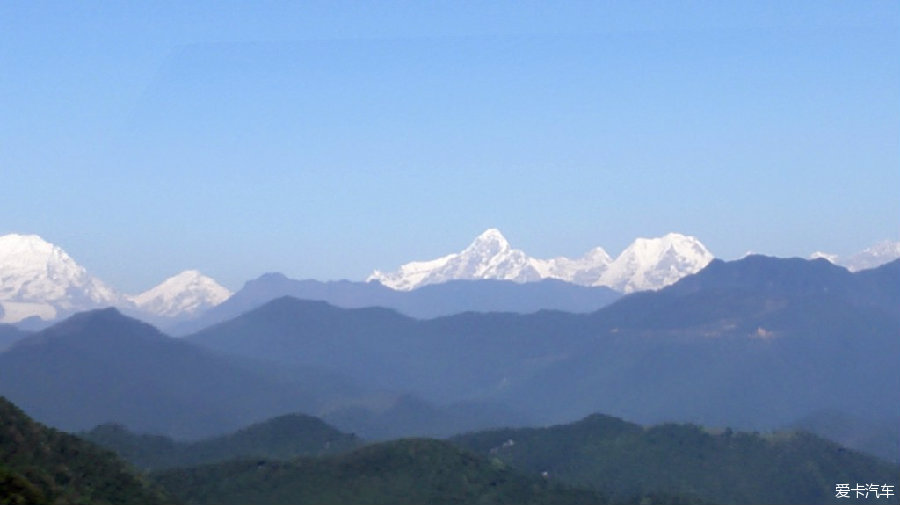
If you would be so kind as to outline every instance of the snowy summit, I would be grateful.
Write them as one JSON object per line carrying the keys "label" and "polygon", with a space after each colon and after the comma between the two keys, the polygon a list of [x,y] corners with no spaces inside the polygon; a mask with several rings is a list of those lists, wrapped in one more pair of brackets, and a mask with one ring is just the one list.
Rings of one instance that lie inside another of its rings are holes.
{"label": "snowy summit", "polygon": [[231,296],[231,292],[211,278],[195,270],[187,270],[167,279],[160,284],[141,294],[128,297],[140,310],[157,316],[168,317],[190,316],[217,305],[225,301]]}
{"label": "snowy summit", "polygon": [[85,268],[75,262],[65,251],[35,235],[8,234],[0,237],[0,322],[18,322],[28,317],[37,316],[47,320],[80,310],[119,304],[124,300],[115,290],[88,274]]}
{"label": "snowy summit", "polygon": [[813,253],[809,258],[824,258],[834,264],[842,266],[853,272],[874,268],[894,260],[900,258],[900,242],[885,240],[874,245],[859,252],[844,258],[834,254],[825,253],[820,251]]}
{"label": "snowy summit", "polygon": [[672,233],[660,238],[638,239],[613,260],[601,246],[593,249],[580,258],[574,259],[562,257],[547,259],[531,258],[521,250],[512,248],[500,231],[492,228],[482,233],[465,250],[432,260],[412,262],[404,265],[394,272],[374,271],[367,280],[376,280],[393,289],[406,290],[455,279],[500,279],[525,282],[551,278],[588,286],[606,286],[624,292],[661,288],[703,268],[713,259],[713,255],[694,237]]}
{"label": "snowy summit", "polygon": [[180,273],[146,292],[133,296],[123,295],[91,275],[62,249],[36,235],[9,234],[0,237],[0,323],[17,323],[27,318],[36,316],[48,322],[79,311],[112,306],[130,311],[136,308],[139,313],[165,318],[190,317],[227,299],[232,294],[212,279],[192,270]]}

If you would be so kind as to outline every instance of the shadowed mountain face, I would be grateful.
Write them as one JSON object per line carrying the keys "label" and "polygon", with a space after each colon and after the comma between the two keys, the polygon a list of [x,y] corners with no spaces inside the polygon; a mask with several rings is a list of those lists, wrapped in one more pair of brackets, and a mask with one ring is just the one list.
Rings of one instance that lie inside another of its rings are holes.
{"label": "shadowed mountain face", "polygon": [[[544,428],[504,429],[461,435],[450,440],[456,445],[486,456],[496,458],[513,467],[535,475],[545,473],[559,482],[600,491],[614,501],[652,494],[664,494],[693,497],[709,503],[738,504],[776,504],[841,503],[835,496],[835,483],[875,483],[896,486],[900,483],[900,467],[844,448],[810,434],[785,432],[766,435],[725,431],[714,433],[694,425],[663,424],[646,428],[608,416],[593,415],[575,423]],[[868,502],[877,503],[874,494]]]}
{"label": "shadowed mountain face", "polygon": [[856,411],[870,418],[896,417],[900,411],[900,401],[888,400],[900,386],[900,373],[895,364],[900,351],[900,276],[896,275],[897,262],[869,272],[853,274],[825,262],[751,257],[731,263],[714,262],[705,270],[659,292],[633,295],[591,315],[591,326],[602,345],[507,392],[510,397],[524,398],[534,407],[569,413],[557,422],[592,411],[578,408],[579,398],[570,391],[595,391],[593,410],[616,413],[643,422],[681,420],[756,429],[782,426],[820,409],[844,409],[851,405],[866,406]]}
{"label": "shadowed mountain face", "polygon": [[285,297],[276,300],[237,318],[186,337],[188,342],[226,353],[296,365],[317,365],[385,390],[405,390],[438,402],[447,403],[480,398],[490,394],[507,378],[525,374],[559,352],[566,353],[584,343],[588,335],[586,325],[587,317],[555,312],[542,312],[530,315],[499,313],[483,314],[469,313],[422,321],[403,316],[385,308],[339,309],[322,302],[311,302]]}
{"label": "shadowed mountain face", "polygon": [[128,466],[113,454],[76,437],[38,424],[4,398],[0,396],[0,503],[33,505],[78,503],[136,505],[173,503],[169,497],[130,470]]}
{"label": "shadowed mountain face", "polygon": [[169,330],[174,334],[183,335],[231,319],[275,299],[287,296],[304,300],[324,301],[334,306],[344,308],[385,307],[415,318],[431,318],[467,312],[504,312],[529,313],[544,309],[581,313],[591,312],[612,302],[622,295],[607,287],[587,287],[556,280],[522,283],[500,280],[456,280],[424,287],[410,291],[398,291],[384,286],[377,282],[294,280],[277,273],[269,273],[246,283],[244,287],[225,302],[209,310],[197,319],[174,326]]}
{"label": "shadowed mountain face", "polygon": [[321,401],[314,385],[307,386],[258,372],[245,365],[164,335],[152,327],[121,315],[114,309],[104,309],[80,314],[22,340],[0,356],[0,391],[41,421],[66,430],[83,430],[110,421],[122,423],[138,431],[169,434],[181,438],[191,438],[229,431],[250,423],[290,411],[311,410]]}
{"label": "shadowed mountain face", "polygon": [[788,427],[792,429],[807,431],[849,447],[857,449],[894,463],[900,463],[900,417],[870,418],[866,416],[864,412],[856,412],[832,410],[815,412],[800,419]]}
{"label": "shadowed mountain face", "polygon": [[24,331],[12,325],[6,324],[0,324],[0,352],[4,351],[17,341],[29,335],[29,332]]}
{"label": "shadowed mountain face", "polygon": [[[379,390],[378,384],[396,385],[391,391],[405,391],[402,381],[385,379],[395,377],[390,361],[379,363],[374,352],[360,353],[364,345],[345,342],[324,349],[321,362],[282,359],[294,351],[291,347],[269,341],[276,361],[247,359],[272,357],[267,352],[231,357],[165,336],[150,326],[119,314],[114,308],[79,314],[57,325],[19,341],[12,349],[0,355],[0,391],[21,404],[30,413],[41,421],[68,430],[84,430],[103,423],[117,422],[133,430],[189,439],[212,436],[279,414],[300,411],[325,417],[343,429],[376,439],[415,435],[442,436],[479,427],[524,424],[520,414],[497,405],[468,403],[442,407],[408,394]],[[341,329],[362,339],[368,322],[373,320],[385,327],[401,328],[415,321],[383,309],[362,309],[358,319],[338,317],[345,312],[320,302],[307,302],[309,311],[299,313],[310,325],[318,317],[321,331]],[[267,306],[261,325],[245,330],[277,338],[278,312],[284,312],[277,303]],[[344,369],[369,370],[373,376],[357,373],[358,382],[322,368],[329,356],[340,361]]]}

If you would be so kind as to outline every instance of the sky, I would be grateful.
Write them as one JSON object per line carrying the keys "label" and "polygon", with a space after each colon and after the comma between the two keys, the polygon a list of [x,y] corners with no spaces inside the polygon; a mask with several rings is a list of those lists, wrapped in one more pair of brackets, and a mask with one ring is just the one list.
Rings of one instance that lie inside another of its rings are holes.
{"label": "sky", "polygon": [[599,245],[615,256],[636,238],[678,232],[698,237],[718,258],[733,259],[751,251],[777,256],[806,256],[817,250],[844,255],[900,235],[900,5],[897,1],[624,2],[32,2],[0,2],[0,233],[37,234],[61,247],[93,274],[123,292],[140,292],[185,269],[199,269],[233,290],[264,272],[279,271],[295,278],[363,280],[370,272],[460,251],[485,228],[498,227],[513,245],[535,257],[578,256]]}

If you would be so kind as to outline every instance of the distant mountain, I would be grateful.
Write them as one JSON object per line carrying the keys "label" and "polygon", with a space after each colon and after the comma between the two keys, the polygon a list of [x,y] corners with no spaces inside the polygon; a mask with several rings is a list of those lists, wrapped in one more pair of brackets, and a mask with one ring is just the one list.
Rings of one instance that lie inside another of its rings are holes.
{"label": "distant mountain", "polygon": [[15,323],[32,316],[39,316],[46,320],[53,319],[86,309],[120,304],[124,301],[121,295],[101,281],[91,275],[60,248],[35,235],[9,234],[0,237],[0,322]]}
{"label": "distant mountain", "polygon": [[74,261],[65,251],[35,235],[9,234],[0,237],[0,323],[17,323],[30,329],[43,329],[52,322],[84,310],[113,306],[154,323],[174,323],[193,318],[203,311],[224,301],[230,296],[230,292],[210,278],[194,270],[185,271],[138,295],[123,295],[88,273],[85,268]]}
{"label": "distant mountain", "polygon": [[463,251],[432,260],[407,263],[394,272],[387,273],[376,270],[366,280],[377,281],[396,290],[409,290],[426,285],[461,279],[500,279],[524,282],[552,278],[587,286],[604,286],[627,293],[635,291],[660,288],[701,269],[714,257],[696,238],[673,233],[654,239],[638,239],[614,260],[599,246],[578,259],[563,258],[539,259],[529,257],[521,250],[513,249],[498,229],[488,229],[479,236]]}
{"label": "distant mountain", "polygon": [[399,395],[382,395],[371,395],[355,402],[344,402],[340,405],[321,411],[321,415],[324,420],[342,430],[358,434],[369,440],[386,440],[410,437],[433,437],[440,438],[464,432],[500,426],[525,426],[531,424],[529,417],[500,403],[488,401],[462,401],[438,406],[411,394]]}
{"label": "distant mountain", "polygon": [[327,400],[333,402],[345,392],[351,396],[359,393],[353,386],[345,387],[332,375],[318,372],[313,368],[290,371],[289,377],[277,367],[221,357],[183,341],[165,336],[149,325],[124,316],[114,309],[103,309],[78,314],[52,327],[22,339],[0,355],[0,391],[40,421],[65,430],[85,430],[107,422],[121,423],[136,431],[163,434],[180,438],[195,438],[220,434],[276,415],[298,411],[313,412]]}
{"label": "distant mountain", "polygon": [[406,291],[399,291],[384,286],[377,282],[294,280],[277,273],[269,273],[249,282],[227,300],[189,321],[160,322],[164,328],[177,335],[187,334],[238,316],[280,297],[289,296],[300,299],[324,301],[341,308],[381,307],[394,309],[405,315],[418,318],[430,318],[466,312],[506,312],[529,313],[544,309],[581,313],[591,312],[619,298],[620,294],[606,287],[587,287],[552,279],[523,283],[495,279],[477,280],[454,280]]}
{"label": "distant mountain", "polygon": [[501,382],[533,373],[547,362],[546,353],[559,357],[566,356],[579,343],[590,339],[584,328],[576,328],[587,317],[557,312],[541,312],[524,316],[508,313],[468,313],[427,320],[417,320],[383,308],[341,309],[322,302],[306,301],[284,296],[233,319],[185,337],[186,341],[222,353],[296,366],[317,366],[385,391],[405,391],[442,405],[476,399],[492,392]]}
{"label": "distant mountain", "polygon": [[502,392],[498,399],[529,414],[544,413],[543,422],[561,422],[597,410],[648,423],[674,420],[753,429],[768,429],[784,426],[814,411],[843,408],[845,397],[868,406],[862,415],[872,420],[896,418],[900,413],[900,400],[883,400],[900,388],[900,370],[896,365],[900,350],[897,330],[900,326],[900,261],[855,274],[821,260],[780,259],[753,256],[733,262],[715,261],[699,273],[657,292],[632,294],[589,316],[589,324],[596,343]]}
{"label": "distant mountain", "polygon": [[[328,367],[329,361],[294,359],[283,353],[291,349],[287,343],[275,344],[267,352],[228,357],[196,347],[184,339],[173,339],[158,332],[154,327],[119,314],[114,308],[77,314],[57,325],[19,340],[8,351],[0,353],[0,393],[11,397],[41,421],[66,430],[86,430],[103,423],[120,423],[135,431],[192,439],[216,435],[280,414],[298,411],[333,419],[340,428],[378,439],[401,435],[446,435],[478,427],[523,424],[524,416],[496,404],[464,404],[443,406],[401,392],[408,390],[400,379],[380,380],[361,373],[345,376]],[[351,356],[358,365],[372,358],[356,355],[352,348],[334,348],[334,356]],[[415,321],[382,309],[359,309],[365,312],[392,314],[400,321]],[[349,328],[367,319],[349,320]],[[277,316],[268,327],[275,329],[279,325]],[[392,388],[379,387],[387,382]],[[327,316],[323,324],[332,324]],[[364,369],[362,365],[346,369]],[[410,375],[401,375],[406,382]]]}
{"label": "distant mountain", "polygon": [[51,429],[35,422],[17,407],[0,396],[0,503],[29,505],[60,504],[135,505],[168,504],[174,502],[162,490],[149,484],[147,480],[131,471],[129,467],[112,453],[74,436]]}
{"label": "distant mountain", "polygon": [[900,261],[855,274],[822,260],[782,259],[753,256],[732,262],[714,261],[703,270],[659,291],[635,293],[589,315],[545,311],[524,315],[505,313],[468,313],[417,321],[384,309],[340,309],[323,303],[281,298],[236,318],[186,337],[188,341],[217,351],[296,366],[315,366],[386,391],[405,391],[442,408],[462,402],[483,402],[504,407],[536,423],[559,423],[600,411],[647,423],[673,420],[746,429],[775,429],[816,411],[842,408],[850,397],[866,407],[864,416],[874,420],[900,416],[900,403],[892,392],[900,389],[900,370],[896,365],[900,350]]}
{"label": "distant mountain", "polygon": [[231,292],[212,279],[195,270],[188,270],[167,279],[157,286],[141,294],[128,297],[138,309],[152,315],[171,318],[189,316],[194,316],[225,301],[231,296]]}
{"label": "distant mountain", "polygon": [[844,258],[837,255],[818,251],[811,255],[811,259],[823,258],[835,264],[843,266],[852,272],[860,271],[877,267],[895,260],[900,259],[900,241],[888,241],[887,240],[878,243],[857,253],[851,255]]}
{"label": "distant mountain", "polygon": [[671,233],[662,237],[650,239],[638,238],[616,258],[592,285],[597,286],[608,286],[619,291],[627,293],[646,290],[655,290],[672,284],[686,276],[700,271],[713,259],[713,255],[694,237]]}
{"label": "distant mountain", "polygon": [[[578,422],[545,428],[502,429],[463,435],[452,438],[452,443],[533,475],[547,475],[552,481],[596,490],[616,501],[638,496],[661,494],[698,498],[707,503],[736,504],[809,504],[842,503],[835,495],[835,483],[874,483],[891,485],[895,490],[900,483],[900,466],[849,450],[813,435],[800,432],[775,433],[764,435],[723,430],[712,431],[693,425],[664,424],[645,428],[610,416],[592,415]],[[879,503],[873,493],[868,502]],[[897,496],[888,499],[897,504]]]}
{"label": "distant mountain", "polygon": [[365,447],[348,454],[318,459],[307,458],[284,462],[258,460],[211,465],[195,468],[171,470],[154,474],[154,479],[180,499],[192,504],[241,505],[250,503],[258,505],[296,505],[330,503],[376,504],[441,504],[464,503],[503,504],[577,504],[601,504],[607,501],[594,492],[568,489],[540,477],[525,476],[498,462],[492,462],[444,442],[435,440],[412,439],[387,442]]}
{"label": "distant mountain", "polygon": [[893,463],[900,463],[900,417],[888,418],[870,419],[862,413],[856,413],[843,410],[831,410],[814,412],[789,425],[790,429],[807,431],[849,447],[874,455]]}
{"label": "distant mountain", "polygon": [[115,424],[101,425],[78,436],[115,452],[124,459],[144,469],[158,469],[193,466],[239,459],[289,460],[301,456],[317,456],[345,452],[360,446],[363,442],[354,435],[343,433],[314,417],[298,414],[288,414],[252,425],[230,434],[192,442],[179,442],[164,436],[132,433],[123,426]]}

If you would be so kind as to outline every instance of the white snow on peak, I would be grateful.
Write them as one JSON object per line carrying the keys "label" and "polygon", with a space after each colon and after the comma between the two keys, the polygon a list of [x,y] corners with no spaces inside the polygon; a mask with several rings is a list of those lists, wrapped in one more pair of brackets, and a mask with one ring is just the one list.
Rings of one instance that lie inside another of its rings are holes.
{"label": "white snow on peak", "polygon": [[834,264],[843,266],[853,272],[874,268],[900,258],[900,241],[893,241],[885,240],[874,245],[859,252],[844,258],[834,254],[830,254],[818,251],[812,254],[809,258],[824,258]]}
{"label": "white snow on peak", "polygon": [[541,279],[540,275],[523,251],[511,248],[509,243],[498,229],[488,229],[480,235],[466,248],[462,251],[429,261],[415,261],[401,266],[398,271],[387,273],[376,270],[368,277],[367,281],[377,280],[386,286],[399,290],[410,290],[424,285],[440,283],[455,279],[504,279],[522,282]]}
{"label": "white snow on peak", "polygon": [[550,278],[563,280],[582,285],[592,285],[608,267],[613,260],[602,247],[596,247],[581,257],[576,259],[561,257],[549,259],[532,259],[532,263],[543,278]]}
{"label": "white snow on peak", "polygon": [[838,256],[834,254],[831,254],[820,251],[816,251],[809,256],[809,259],[825,259],[833,264],[838,264]]}
{"label": "white snow on peak", "polygon": [[850,271],[859,271],[874,268],[900,258],[900,241],[896,242],[885,240],[849,257],[842,262]]}
{"label": "white snow on peak", "polygon": [[0,314],[0,322],[16,322],[34,315],[47,319],[80,310],[119,304],[123,302],[122,296],[98,279],[88,274],[85,268],[75,262],[65,251],[36,235],[9,234],[0,237],[0,304],[4,310]]}
{"label": "white snow on peak", "polygon": [[697,272],[712,260],[713,256],[696,238],[673,233],[657,239],[639,239],[613,260],[601,246],[593,249],[580,258],[574,259],[563,257],[548,259],[531,258],[522,251],[511,247],[499,230],[491,228],[482,233],[463,251],[428,261],[417,261],[403,265],[397,271],[387,273],[376,270],[367,280],[377,280],[389,287],[399,290],[409,290],[429,284],[439,283],[455,279],[501,279],[525,282],[553,278],[588,286],[606,286],[626,292],[647,289],[657,289],[674,282],[686,275]]}
{"label": "white snow on peak", "polygon": [[157,316],[174,317],[185,315],[192,315],[221,303],[228,299],[232,293],[212,279],[195,270],[187,270],[167,279],[158,285],[140,294],[128,297],[140,310]]}
{"label": "white snow on peak", "polygon": [[627,293],[644,290],[657,289],[672,284],[683,277],[697,272],[706,266],[714,257],[697,238],[675,233],[671,233],[659,238],[638,238],[619,255],[593,285],[598,286],[606,286]]}

